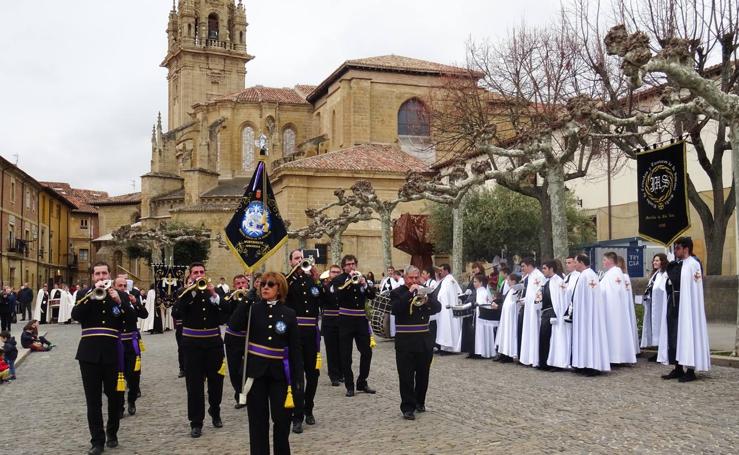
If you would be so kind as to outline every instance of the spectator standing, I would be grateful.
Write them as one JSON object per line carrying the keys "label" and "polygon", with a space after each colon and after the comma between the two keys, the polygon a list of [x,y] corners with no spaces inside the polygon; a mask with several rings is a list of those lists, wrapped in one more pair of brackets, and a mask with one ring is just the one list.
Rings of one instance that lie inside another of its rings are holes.
{"label": "spectator standing", "polygon": [[18,303],[20,308],[21,318],[22,322],[26,320],[26,313],[28,320],[32,320],[32,304],[34,296],[33,290],[29,287],[28,283],[24,283],[18,293],[17,298]]}
{"label": "spectator standing", "polygon": [[3,292],[0,296],[0,330],[6,331],[4,330],[10,331],[11,329],[12,314],[13,308],[11,305],[11,301],[8,297],[7,293]]}

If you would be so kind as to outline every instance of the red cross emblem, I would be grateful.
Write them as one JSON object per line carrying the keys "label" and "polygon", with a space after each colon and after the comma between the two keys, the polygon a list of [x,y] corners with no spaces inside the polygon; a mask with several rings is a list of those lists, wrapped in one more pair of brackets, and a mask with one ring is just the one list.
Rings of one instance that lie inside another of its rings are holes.
{"label": "red cross emblem", "polygon": [[621,284],[622,279],[621,281],[621,279],[617,277],[615,280],[615,281],[617,284]]}
{"label": "red cross emblem", "polygon": [[597,287],[597,282],[594,280],[590,280],[589,283],[588,283],[591,288],[593,288]]}
{"label": "red cross emblem", "polygon": [[696,271],[693,277],[696,282],[700,281],[702,279],[702,275],[700,271]]}

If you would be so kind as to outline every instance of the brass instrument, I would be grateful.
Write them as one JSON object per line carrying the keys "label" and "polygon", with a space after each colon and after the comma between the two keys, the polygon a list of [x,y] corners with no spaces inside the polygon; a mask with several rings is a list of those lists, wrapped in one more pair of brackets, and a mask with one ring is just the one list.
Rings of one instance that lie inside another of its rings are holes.
{"label": "brass instrument", "polygon": [[432,290],[428,288],[423,287],[419,287],[418,290],[414,291],[412,297],[410,304],[409,311],[411,315],[414,307],[419,308],[424,305],[428,303],[428,295]]}
{"label": "brass instrument", "polygon": [[201,277],[191,285],[184,289],[178,298],[182,297],[189,292],[196,290],[201,292],[206,290],[208,285],[211,281],[210,279],[205,277]]}
{"label": "brass instrument", "polygon": [[104,300],[108,293],[108,289],[110,289],[112,285],[112,280],[103,280],[103,287],[96,287],[91,290],[76,303],[81,304],[88,300],[95,300],[100,301]]}
{"label": "brass instrument", "polygon": [[229,301],[236,300],[241,301],[245,299],[248,293],[248,289],[235,289],[230,295],[226,296],[224,300]]}
{"label": "brass instrument", "polygon": [[309,274],[314,264],[314,259],[312,256],[302,260],[299,264],[295,265],[291,271],[286,275],[286,279],[290,277],[299,267],[305,274]]}
{"label": "brass instrument", "polygon": [[362,276],[361,272],[356,271],[352,271],[349,275],[350,275],[349,279],[346,280],[344,284],[340,285],[338,289],[341,290],[345,289],[350,285],[354,285],[358,284]]}

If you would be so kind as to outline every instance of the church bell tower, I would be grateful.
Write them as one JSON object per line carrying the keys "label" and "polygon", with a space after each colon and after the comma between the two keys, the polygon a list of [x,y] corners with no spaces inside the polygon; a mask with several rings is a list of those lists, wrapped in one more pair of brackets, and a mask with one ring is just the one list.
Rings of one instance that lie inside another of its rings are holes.
{"label": "church bell tower", "polygon": [[180,0],[175,8],[175,1],[170,12],[167,30],[168,42],[168,52],[160,66],[168,68],[168,129],[172,130],[190,122],[191,118],[188,114],[193,104],[205,102],[217,97],[242,90],[245,86],[245,64],[253,58],[246,50],[246,29],[247,25],[244,5],[241,0],[236,5],[234,0]]}

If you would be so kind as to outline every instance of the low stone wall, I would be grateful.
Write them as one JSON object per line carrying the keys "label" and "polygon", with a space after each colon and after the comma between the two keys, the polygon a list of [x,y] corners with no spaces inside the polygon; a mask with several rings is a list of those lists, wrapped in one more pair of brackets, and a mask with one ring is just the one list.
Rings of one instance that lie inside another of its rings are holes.
{"label": "low stone wall", "polygon": [[[705,276],[703,280],[705,305],[706,309],[706,317],[709,322],[722,322],[735,323],[737,319],[737,295],[739,288],[736,276]],[[643,293],[649,280],[645,278],[643,279],[632,279],[632,285],[636,296]]]}

